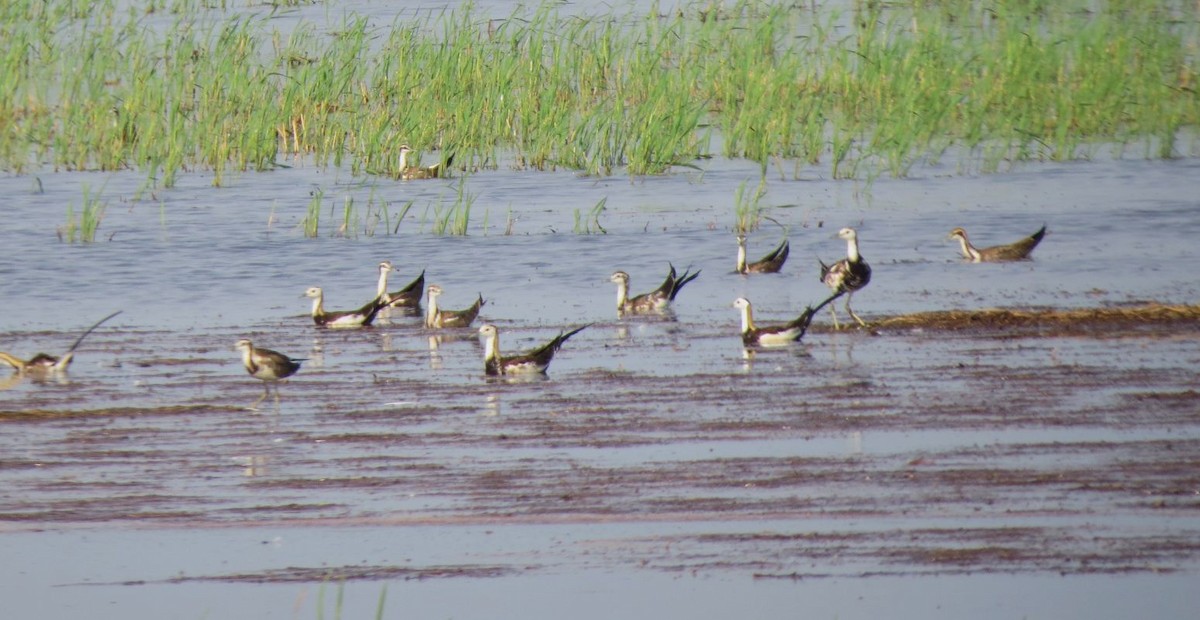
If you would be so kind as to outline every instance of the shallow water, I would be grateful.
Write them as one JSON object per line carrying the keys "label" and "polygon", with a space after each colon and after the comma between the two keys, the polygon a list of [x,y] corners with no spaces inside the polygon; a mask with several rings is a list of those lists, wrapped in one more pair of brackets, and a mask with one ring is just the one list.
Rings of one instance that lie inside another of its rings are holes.
{"label": "shallow water", "polygon": [[[743,355],[732,300],[749,296],[760,321],[784,320],[826,296],[815,263],[844,255],[837,228],[856,225],[875,278],[853,303],[865,318],[947,308],[1105,306],[1139,301],[1196,302],[1200,264],[1200,161],[1108,161],[1038,165],[987,177],[928,175],[866,186],[820,179],[769,182],[769,215],[790,228],[793,255],[780,275],[734,275],[733,198],[739,183],[755,180],[756,166],[716,159],[703,171],[639,180],[497,170],[465,180],[476,199],[467,238],[430,234],[436,206],[454,201],[456,181],[399,182],[304,166],[240,176],[218,189],[204,173],[186,174],[177,188],[133,199],[143,181],[138,174],[45,173],[0,179],[6,201],[0,274],[6,309],[0,328],[0,351],[62,353],[80,331],[112,310],[124,311],[83,343],[67,382],[8,381],[0,399],[0,536],[7,558],[0,588],[20,616],[157,617],[186,608],[185,617],[314,617],[322,582],[327,610],[339,579],[347,579],[346,616],[371,614],[386,583],[390,616],[494,617],[498,604],[526,618],[629,615],[723,617],[753,609],[755,617],[963,617],[1129,617],[1133,599],[1140,613],[1177,618],[1190,609],[1200,541],[1198,326],[1179,324],[1072,337],[1035,333],[829,332],[827,311],[800,347]],[[397,263],[392,290],[425,269],[449,308],[465,306],[481,291],[507,351],[529,347],[572,325],[594,323],[564,346],[545,381],[509,384],[483,378],[481,345],[470,330],[435,337],[399,312],[367,330],[329,331],[313,327],[304,288],[323,285],[330,308],[356,307],[373,295],[377,261]],[[611,271],[629,271],[635,292],[657,287],[670,263],[704,272],[679,295],[674,321],[617,319]],[[263,390],[243,372],[232,345],[241,336],[310,361],[262,413],[244,410]],[[1025,236],[1045,223],[1051,231],[1031,262],[964,265],[945,233],[962,225],[983,245]],[[97,244],[60,244],[54,232],[86,186],[101,188],[108,205]],[[371,197],[394,214],[410,199],[416,203],[394,235],[362,233]],[[319,239],[305,239],[299,224],[317,187],[326,195]],[[604,198],[603,235],[572,235],[575,209],[585,214]],[[358,205],[359,235],[334,238],[347,195]],[[752,259],[774,246],[782,231],[769,222],[749,239]]]}

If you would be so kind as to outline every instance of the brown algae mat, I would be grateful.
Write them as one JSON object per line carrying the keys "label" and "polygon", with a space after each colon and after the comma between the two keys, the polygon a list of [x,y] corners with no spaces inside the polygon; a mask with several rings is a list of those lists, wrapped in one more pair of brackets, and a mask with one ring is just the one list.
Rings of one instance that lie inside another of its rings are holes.
{"label": "brown algae mat", "polygon": [[1152,325],[1163,326],[1182,323],[1200,324],[1200,305],[1171,305],[1154,302],[1148,302],[1130,306],[1068,309],[1042,308],[1020,309],[998,308],[975,310],[956,310],[923,312],[880,318],[870,324],[875,329],[922,329],[952,331],[1001,329],[1005,328],[1048,329],[1057,333],[1106,331],[1110,329],[1122,329],[1140,325]]}

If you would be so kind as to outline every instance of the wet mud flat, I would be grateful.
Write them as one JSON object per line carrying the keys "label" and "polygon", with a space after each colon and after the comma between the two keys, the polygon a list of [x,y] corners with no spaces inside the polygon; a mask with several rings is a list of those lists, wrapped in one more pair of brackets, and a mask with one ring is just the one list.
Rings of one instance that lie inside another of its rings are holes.
{"label": "wet mud flat", "polygon": [[[186,540],[192,532],[251,532],[287,528],[403,537],[404,532],[483,530],[494,533],[490,548],[446,546],[402,563],[374,558],[365,539],[357,563],[316,555],[280,565],[197,565],[184,558],[169,572],[144,569],[89,577],[100,583],[310,583],[559,574],[594,568],[685,575],[741,575],[761,580],[981,574],[1115,574],[1195,571],[1200,551],[1200,324],[1177,307],[1154,318],[1073,314],[1071,321],[976,320],[881,318],[873,329],[834,332],[822,321],[799,347],[744,353],[726,324],[618,321],[594,325],[568,343],[545,381],[509,382],[483,378],[480,344],[471,331],[433,335],[405,316],[353,333],[316,330],[289,322],[257,326],[257,335],[269,341],[309,342],[307,367],[258,413],[243,409],[261,393],[226,346],[236,335],[150,331],[98,333],[66,382],[19,381],[8,386],[0,406],[0,537],[51,531],[143,531]],[[538,545],[503,542],[530,528],[561,533]],[[548,336],[544,326],[511,329],[514,348]]]}

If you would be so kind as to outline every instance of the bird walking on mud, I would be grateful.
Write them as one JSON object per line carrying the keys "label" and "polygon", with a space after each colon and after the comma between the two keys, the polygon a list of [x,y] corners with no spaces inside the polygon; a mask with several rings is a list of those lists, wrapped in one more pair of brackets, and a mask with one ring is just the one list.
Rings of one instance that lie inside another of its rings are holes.
{"label": "bird walking on mud", "polygon": [[1015,261],[1027,259],[1043,238],[1046,232],[1046,228],[1044,224],[1039,230],[1029,236],[1010,244],[994,246],[985,248],[977,248],[972,245],[965,230],[960,227],[954,228],[949,234],[949,239],[959,240],[964,258],[974,262],[996,262]]}
{"label": "bird walking on mud", "polygon": [[305,358],[291,358],[274,350],[255,347],[250,339],[240,339],[235,345],[235,349],[241,352],[243,365],[251,376],[262,381],[264,386],[264,394],[248,408],[252,411],[257,410],[258,405],[264,401],[270,394],[270,385],[275,384],[275,401],[279,403],[279,391],[278,382],[295,374],[300,368]]}
{"label": "bird walking on mud", "polygon": [[[850,305],[853,293],[865,287],[870,282],[871,268],[859,252],[857,233],[853,228],[846,227],[841,229],[836,236],[847,241],[847,258],[838,261],[831,265],[827,265],[818,259],[821,268],[820,280],[834,291],[834,297],[826,301],[827,304],[843,293],[847,296],[845,307],[846,312],[863,327],[867,327],[867,323],[854,313]],[[830,305],[835,329],[840,329],[835,308]]]}

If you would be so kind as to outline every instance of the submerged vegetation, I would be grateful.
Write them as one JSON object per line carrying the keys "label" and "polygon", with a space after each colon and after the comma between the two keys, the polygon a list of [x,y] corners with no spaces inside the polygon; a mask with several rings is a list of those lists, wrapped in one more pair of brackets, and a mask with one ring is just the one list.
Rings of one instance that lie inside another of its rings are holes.
{"label": "submerged vegetation", "polygon": [[[749,0],[687,4],[666,14],[562,15],[548,4],[501,19],[482,18],[471,6],[418,18],[404,15],[385,25],[352,13],[327,31],[304,20],[282,32],[268,16],[230,14],[189,0],[102,1],[83,8],[74,0],[17,0],[0,7],[0,83],[0,167],[17,173],[48,167],[82,170],[136,169],[168,188],[181,170],[209,169],[218,185],[229,171],[270,169],[292,156],[359,171],[395,176],[400,143],[453,153],[461,170],[510,165],[520,169],[568,168],[593,175],[658,174],[709,155],[715,134],[721,156],[750,159],[785,176],[818,166],[836,177],[906,176],[913,167],[952,155],[961,170],[988,171],[1023,160],[1088,158],[1100,147],[1157,158],[1188,154],[1200,111],[1197,87],[1200,6],[1190,0],[957,0],[899,5],[853,1],[841,9]],[[451,215],[436,216],[444,231],[466,226],[471,198],[461,193]]]}

